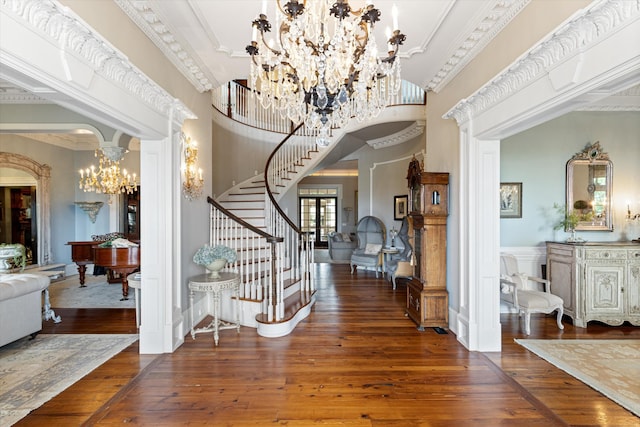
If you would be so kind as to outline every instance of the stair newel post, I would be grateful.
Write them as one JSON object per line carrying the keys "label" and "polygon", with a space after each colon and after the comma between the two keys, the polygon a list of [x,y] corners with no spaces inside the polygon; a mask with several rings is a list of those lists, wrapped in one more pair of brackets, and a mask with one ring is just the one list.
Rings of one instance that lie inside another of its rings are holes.
{"label": "stair newel post", "polygon": [[307,267],[309,271],[309,286],[308,290],[311,292],[315,292],[315,269],[311,268],[315,261],[314,258],[314,240],[312,237],[309,242],[309,246],[310,262],[307,262]]}
{"label": "stair newel post", "polygon": [[278,280],[276,272],[278,271],[277,241],[276,237],[268,240],[270,246],[270,280],[268,294],[268,312],[267,312],[269,321],[274,321],[277,312],[278,298],[278,287],[277,280]]}

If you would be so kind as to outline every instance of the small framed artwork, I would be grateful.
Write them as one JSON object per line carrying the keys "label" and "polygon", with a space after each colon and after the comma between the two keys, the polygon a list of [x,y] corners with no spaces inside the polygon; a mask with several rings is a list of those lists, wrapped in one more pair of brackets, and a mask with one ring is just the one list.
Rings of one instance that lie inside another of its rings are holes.
{"label": "small framed artwork", "polygon": [[522,218],[522,183],[500,183],[500,218]]}
{"label": "small framed artwork", "polygon": [[408,203],[408,195],[402,195],[400,196],[394,196],[394,220],[401,220],[407,215]]}

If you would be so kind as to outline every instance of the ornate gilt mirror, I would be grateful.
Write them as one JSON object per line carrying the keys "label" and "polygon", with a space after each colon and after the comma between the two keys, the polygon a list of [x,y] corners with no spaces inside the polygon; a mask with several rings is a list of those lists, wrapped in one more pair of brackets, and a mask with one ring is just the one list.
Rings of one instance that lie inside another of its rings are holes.
{"label": "ornate gilt mirror", "polygon": [[613,231],[612,214],[611,210],[613,166],[607,153],[603,152],[598,141],[592,145],[588,146],[581,152],[577,153],[567,162],[566,171],[566,211],[578,214],[581,218],[575,230],[592,231]]}

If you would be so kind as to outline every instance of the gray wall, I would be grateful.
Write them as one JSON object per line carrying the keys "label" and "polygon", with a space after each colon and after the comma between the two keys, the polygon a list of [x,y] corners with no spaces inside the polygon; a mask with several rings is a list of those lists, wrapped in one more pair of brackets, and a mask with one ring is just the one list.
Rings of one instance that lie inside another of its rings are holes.
{"label": "gray wall", "polygon": [[348,156],[358,159],[359,176],[358,181],[358,217],[361,218],[368,215],[376,216],[382,220],[387,230],[387,239],[390,239],[388,231],[394,226],[398,231],[402,222],[394,220],[394,196],[408,195],[407,171],[411,156],[415,154],[422,161],[421,153],[425,148],[424,134],[405,143],[387,148],[375,150],[368,146],[357,151],[354,156]]}
{"label": "gray wall", "polygon": [[579,236],[589,241],[610,241],[627,240],[640,236],[640,223],[632,224],[625,221],[626,207],[629,201],[633,214],[640,211],[640,112],[574,112],[535,127],[501,141],[501,182],[522,182],[522,219],[501,219],[501,247],[543,246],[546,240],[566,240],[568,233],[553,229],[560,216],[553,208],[554,202],[563,205],[565,201],[565,182],[566,162],[575,154],[582,151],[586,146],[599,141],[604,152],[608,153],[613,165],[613,186],[612,203],[614,232],[578,232]]}

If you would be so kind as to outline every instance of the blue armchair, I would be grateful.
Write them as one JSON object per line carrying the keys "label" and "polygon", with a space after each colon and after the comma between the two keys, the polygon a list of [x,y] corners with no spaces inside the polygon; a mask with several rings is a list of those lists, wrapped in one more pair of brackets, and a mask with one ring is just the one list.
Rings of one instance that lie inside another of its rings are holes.
{"label": "blue armchair", "polygon": [[358,239],[358,245],[351,255],[351,274],[353,274],[358,266],[367,268],[373,266],[377,278],[382,266],[382,249],[385,242],[386,233],[386,229],[382,221],[376,217],[372,216],[364,216],[358,223],[356,231]]}
{"label": "blue armchair", "polygon": [[393,284],[393,289],[396,289],[396,278],[402,277],[405,278],[409,278],[413,277],[414,271],[414,264],[412,260],[413,254],[413,249],[409,238],[410,223],[408,217],[404,217],[402,223],[401,227],[395,239],[396,247],[399,251],[397,254],[392,254],[389,260],[387,260],[385,267],[389,278]]}

